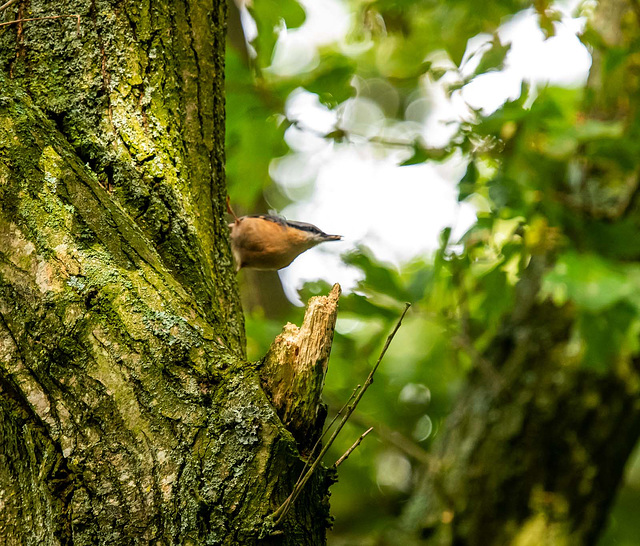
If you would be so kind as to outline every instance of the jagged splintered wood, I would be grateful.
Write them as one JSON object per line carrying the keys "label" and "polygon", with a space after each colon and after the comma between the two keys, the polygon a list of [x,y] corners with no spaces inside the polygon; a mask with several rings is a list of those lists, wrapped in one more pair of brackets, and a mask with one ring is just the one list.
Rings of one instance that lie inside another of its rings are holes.
{"label": "jagged splintered wood", "polygon": [[335,284],[328,296],[313,297],[310,301],[301,327],[288,323],[274,341],[263,361],[261,372],[261,379],[265,390],[286,427],[295,437],[302,452],[307,452],[313,446],[322,430],[326,409],[320,400],[331,349],[337,314],[338,301],[341,291],[339,284]]}

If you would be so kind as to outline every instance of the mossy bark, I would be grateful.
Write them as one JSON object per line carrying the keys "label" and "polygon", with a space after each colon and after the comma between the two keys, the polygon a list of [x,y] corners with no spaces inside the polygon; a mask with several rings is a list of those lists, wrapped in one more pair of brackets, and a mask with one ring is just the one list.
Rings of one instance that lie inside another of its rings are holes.
{"label": "mossy bark", "polygon": [[265,396],[253,365],[246,362],[243,320],[231,261],[224,211],[224,1],[21,0],[6,10],[6,19],[79,14],[80,20],[65,18],[17,23],[0,30],[0,533],[4,544],[323,544],[327,516],[325,475],[320,471],[283,526],[283,534],[270,535],[268,515],[288,496],[302,466],[295,442]]}
{"label": "mossy bark", "polygon": [[433,454],[435,459],[403,514],[403,526],[412,538],[405,544],[532,545],[544,544],[565,545],[595,544],[607,520],[607,515],[623,473],[625,463],[640,435],[640,405],[638,401],[638,370],[606,375],[567,366],[564,357],[569,346],[572,317],[571,308],[557,309],[550,305],[533,307],[522,322],[509,326],[485,357],[497,365],[505,386],[498,391],[483,373],[474,375],[459,399],[443,430]]}
{"label": "mossy bark", "polygon": [[[553,255],[534,255],[519,285],[514,314],[504,323],[502,332],[481,358],[501,378],[498,386],[489,373],[473,373],[434,445],[435,463],[429,467],[403,513],[402,528],[395,531],[393,540],[402,544],[477,545],[594,545],[603,529],[628,458],[640,435],[640,360],[602,363],[603,372],[580,365],[572,355],[571,340],[578,313],[570,304],[560,307],[540,303],[540,280],[553,264]],[[601,0],[590,24],[601,40],[601,50],[595,49],[584,109],[585,118],[621,120],[631,132],[636,125],[640,95],[636,55],[628,55],[623,63],[606,63],[607,51],[634,51],[640,34],[640,13],[635,2],[624,0]],[[609,207],[598,202],[580,212],[585,220],[602,219],[640,227],[640,198],[637,191],[640,172],[640,162],[630,169],[631,186],[636,189],[629,198],[626,184],[616,191],[618,179],[609,162],[594,166],[585,162],[585,173],[596,166],[599,175],[585,181],[585,192],[619,194],[619,204]]]}

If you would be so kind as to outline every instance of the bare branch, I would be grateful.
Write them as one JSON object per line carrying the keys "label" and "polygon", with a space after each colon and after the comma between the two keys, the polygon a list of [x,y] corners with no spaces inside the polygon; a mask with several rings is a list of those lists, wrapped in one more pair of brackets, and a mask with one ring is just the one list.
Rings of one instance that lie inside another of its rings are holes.
{"label": "bare branch", "polygon": [[1,6],[0,7],[0,11],[2,11],[11,6],[11,5],[17,1],[18,0],[10,0]]}
{"label": "bare branch", "polygon": [[278,526],[282,521],[286,515],[291,505],[295,501],[328,450],[331,446],[351,415],[355,410],[359,402],[368,388],[373,382],[373,377],[389,347],[391,342],[401,325],[403,319],[412,304],[406,302],[405,307],[394,329],[388,337],[377,361],[368,376],[364,384],[357,394],[353,403],[347,409],[346,413],[333,433],[329,440],[304,476],[299,482],[290,495],[274,513],[272,517],[275,521],[274,526]]}
{"label": "bare branch", "polygon": [[[374,433],[383,441],[391,445],[416,461],[431,468],[437,463],[437,459],[419,445],[398,431],[393,429],[382,423],[360,413],[354,413],[351,418],[353,423],[365,427],[370,427],[374,429]],[[333,404],[329,401],[330,408]]]}
{"label": "bare branch", "polygon": [[[49,16],[30,18],[26,18],[18,19],[11,21],[0,23],[0,27],[23,22],[44,20],[48,20],[66,18],[75,18],[77,21],[77,27],[78,33],[80,30],[80,15],[73,14],[71,15],[63,15]],[[8,6],[11,2],[0,7],[0,11],[4,8]]]}
{"label": "bare branch", "polygon": [[357,385],[354,389],[350,397],[338,411],[324,431],[320,437],[313,446],[305,464],[294,487],[298,486],[304,475],[306,470],[309,466],[309,462],[313,460],[313,456],[317,448],[320,444],[323,439],[331,428],[337,419],[347,407],[356,394],[361,385]]}
{"label": "bare branch", "polygon": [[435,155],[442,155],[446,152],[446,148],[430,148],[420,144],[417,138],[410,138],[394,140],[378,136],[367,136],[350,131],[341,128],[337,128],[329,132],[320,131],[308,126],[299,120],[293,120],[289,119],[290,124],[301,131],[320,138],[338,140],[341,138],[346,138],[355,137],[363,140],[369,143],[378,144],[389,147],[411,148],[418,147],[426,152]]}
{"label": "bare branch", "polygon": [[334,463],[333,467],[336,468],[346,460],[350,455],[359,445],[362,441],[373,429],[371,426],[367,431],[365,431],[343,455]]}

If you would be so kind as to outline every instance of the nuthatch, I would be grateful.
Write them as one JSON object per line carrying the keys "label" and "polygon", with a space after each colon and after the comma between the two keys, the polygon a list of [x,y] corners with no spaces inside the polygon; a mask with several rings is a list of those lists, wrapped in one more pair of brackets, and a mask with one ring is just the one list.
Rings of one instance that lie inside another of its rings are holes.
{"label": "nuthatch", "polygon": [[343,236],[326,234],[314,225],[301,222],[289,221],[275,216],[265,215],[258,215],[237,217],[231,208],[227,198],[227,207],[230,214],[234,217],[235,221],[229,224],[231,240],[231,246],[236,265],[236,272],[243,267],[266,270],[277,270],[288,266],[299,255],[309,249],[323,242],[340,240]]}

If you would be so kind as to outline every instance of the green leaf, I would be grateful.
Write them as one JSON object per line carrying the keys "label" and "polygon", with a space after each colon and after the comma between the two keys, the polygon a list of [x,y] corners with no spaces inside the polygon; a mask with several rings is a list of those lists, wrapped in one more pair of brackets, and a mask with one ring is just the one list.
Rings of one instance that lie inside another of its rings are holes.
{"label": "green leaf", "polygon": [[401,163],[400,166],[407,166],[424,163],[427,161],[441,161],[450,155],[450,151],[446,149],[434,148],[425,148],[418,142],[414,142],[412,147],[413,149],[413,155],[409,158]]}
{"label": "green leaf", "polygon": [[306,16],[305,12],[301,5],[294,0],[256,0],[250,4],[249,10],[256,23],[258,31],[257,37],[252,43],[258,55],[258,63],[260,67],[266,67],[270,65],[275,44],[277,40],[279,27],[284,23],[287,29],[297,28],[303,24]]}
{"label": "green leaf", "polygon": [[474,72],[474,75],[479,75],[491,71],[499,70],[503,68],[504,62],[507,55],[511,48],[511,44],[502,45],[497,35],[494,35],[491,47],[482,56],[482,58],[478,66]]}
{"label": "green leaf", "polygon": [[414,143],[413,148],[413,155],[409,158],[401,163],[400,166],[406,166],[418,164],[428,161],[430,157],[423,147],[421,147],[418,143]]}
{"label": "green leaf", "polygon": [[627,343],[628,332],[638,317],[637,309],[627,304],[620,303],[603,312],[587,312],[580,314],[576,324],[585,350],[582,360],[583,365],[599,372],[606,372],[616,361]]}
{"label": "green leaf", "polygon": [[305,76],[302,86],[309,91],[318,95],[321,102],[330,107],[334,107],[351,97],[354,92],[353,88],[350,83],[353,77],[356,67],[355,63],[350,59],[335,53],[329,52],[322,55],[320,65],[309,74]]}
{"label": "green leaf", "polygon": [[399,276],[392,266],[378,262],[367,248],[361,247],[356,251],[348,254],[343,258],[346,263],[357,267],[365,273],[365,280],[358,285],[364,290],[374,292],[381,296],[392,298],[398,302],[403,302],[409,300],[409,295],[402,285]]}
{"label": "green leaf", "polygon": [[462,201],[464,200],[474,193],[479,175],[479,172],[473,160],[467,166],[467,170],[458,185],[458,201]]}
{"label": "green leaf", "polygon": [[271,184],[268,168],[272,159],[285,154],[288,149],[284,141],[285,124],[279,124],[274,114],[273,103],[284,104],[285,97],[278,96],[275,91],[265,99],[265,94],[257,89],[251,72],[234,50],[228,48],[226,60],[226,98],[227,108],[226,131],[226,148],[227,156],[226,171],[229,190],[233,204],[250,210],[262,194],[263,190]]}
{"label": "green leaf", "polygon": [[371,318],[372,317],[380,317],[386,320],[392,320],[398,316],[398,310],[386,306],[378,304],[370,298],[359,294],[352,293],[342,297],[340,301],[340,306],[341,312],[352,313],[356,316]]}
{"label": "green leaf", "polygon": [[582,123],[575,125],[575,130],[576,138],[581,142],[586,142],[601,139],[617,139],[623,137],[624,125],[621,121],[602,121],[594,119],[589,119]]}
{"label": "green leaf", "polygon": [[578,254],[571,251],[562,256],[558,261],[552,271],[544,277],[543,291],[552,297],[557,304],[562,305],[568,300],[573,301],[581,307],[589,311],[594,312],[605,310],[620,301],[628,298],[635,287],[630,284],[624,270],[607,260],[592,254]]}

